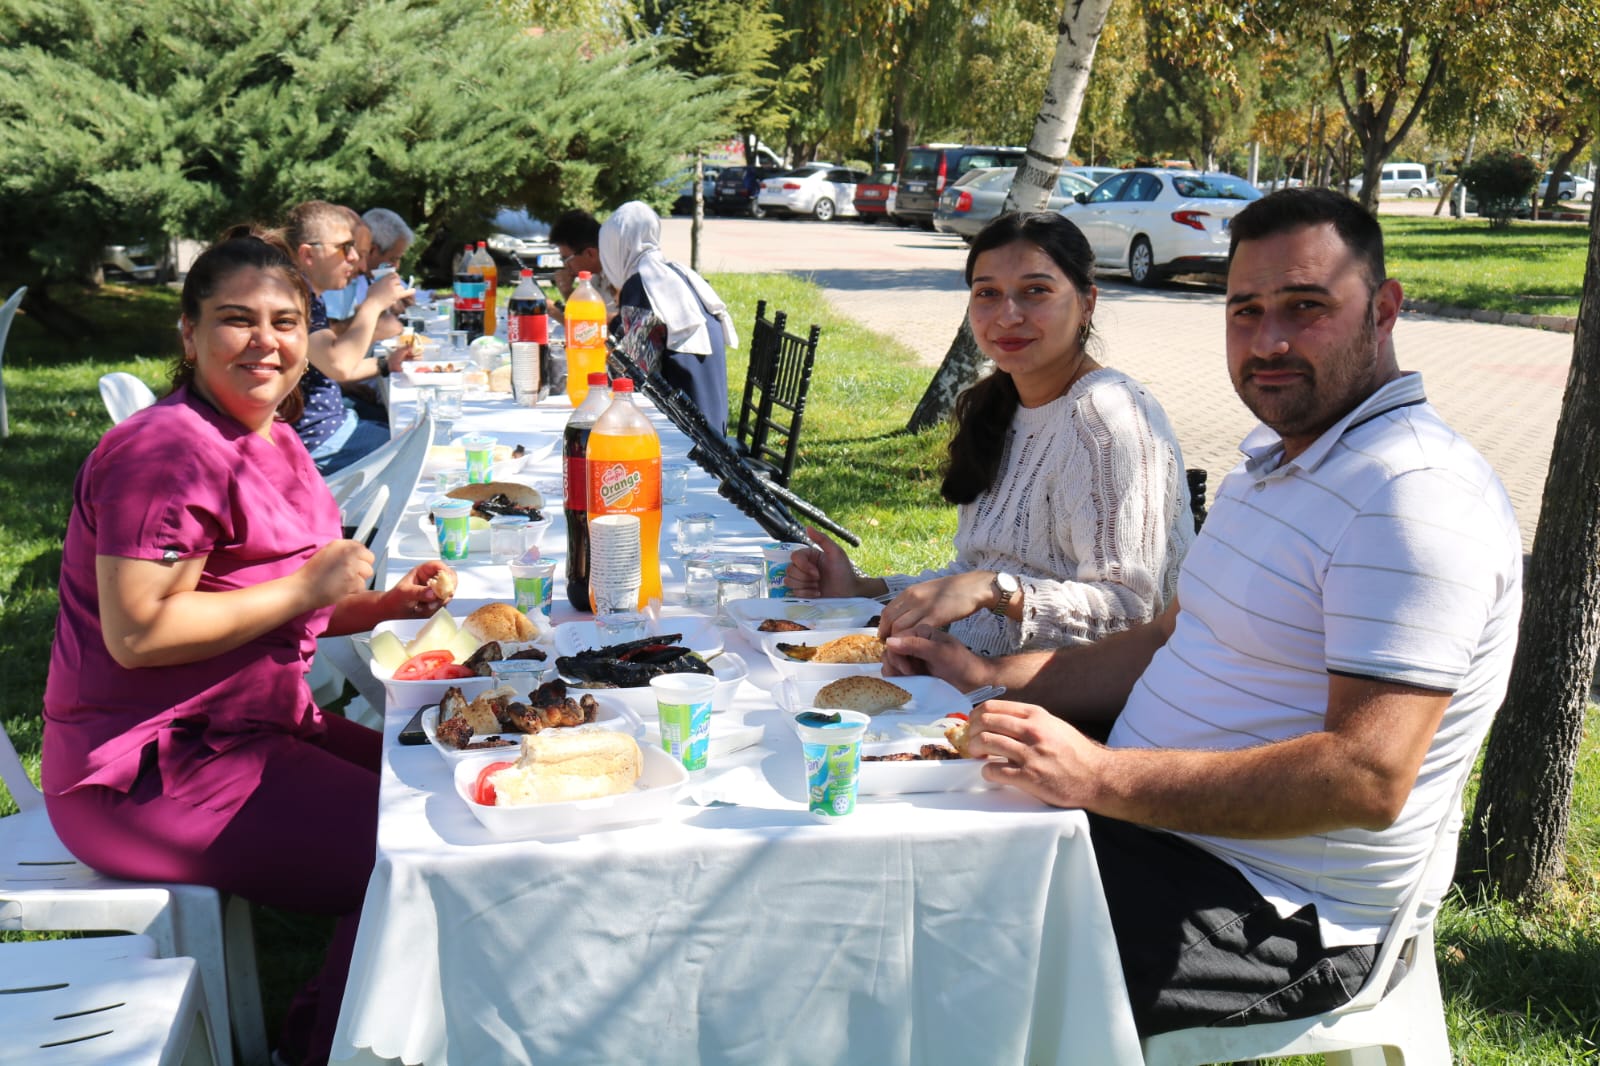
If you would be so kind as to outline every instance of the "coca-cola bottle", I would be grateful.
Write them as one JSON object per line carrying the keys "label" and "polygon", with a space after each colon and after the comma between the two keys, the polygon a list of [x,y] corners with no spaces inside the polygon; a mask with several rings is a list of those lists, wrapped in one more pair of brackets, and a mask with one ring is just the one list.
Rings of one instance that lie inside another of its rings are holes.
{"label": "coca-cola bottle", "polygon": [[567,532],[566,591],[569,602],[580,611],[590,611],[589,569],[590,565],[588,526],[588,473],[587,452],[590,435],[595,422],[612,401],[609,380],[604,371],[589,374],[586,398],[573,412],[566,424],[563,444],[564,510]]}

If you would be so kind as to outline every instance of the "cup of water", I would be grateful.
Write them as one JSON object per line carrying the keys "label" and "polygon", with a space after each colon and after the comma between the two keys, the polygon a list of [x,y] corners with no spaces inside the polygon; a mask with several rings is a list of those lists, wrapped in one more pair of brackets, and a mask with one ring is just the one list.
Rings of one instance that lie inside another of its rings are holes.
{"label": "cup of water", "polygon": [[679,519],[676,546],[678,553],[686,555],[710,550],[713,546],[715,533],[715,516],[709,513],[699,512],[684,515]]}
{"label": "cup of water", "polygon": [[663,505],[675,505],[685,503],[689,468],[687,464],[679,462],[668,462],[661,465],[661,493]]}
{"label": "cup of water", "polygon": [[709,551],[683,555],[684,573],[684,601],[686,605],[704,607],[714,606],[717,602],[717,585],[715,569],[715,558]]}

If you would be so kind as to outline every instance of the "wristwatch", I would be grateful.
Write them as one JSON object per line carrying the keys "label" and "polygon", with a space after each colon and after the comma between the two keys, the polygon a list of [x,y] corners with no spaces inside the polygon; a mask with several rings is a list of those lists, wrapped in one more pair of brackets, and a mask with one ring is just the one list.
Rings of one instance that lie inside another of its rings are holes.
{"label": "wristwatch", "polygon": [[391,369],[386,356],[380,354],[377,357],[378,375],[383,378],[388,378],[391,374]]}
{"label": "wristwatch", "polygon": [[996,602],[990,609],[997,617],[1006,618],[1008,607],[1013,598],[1020,592],[1020,582],[1015,575],[1004,572],[997,572],[994,579],[994,585],[997,596]]}

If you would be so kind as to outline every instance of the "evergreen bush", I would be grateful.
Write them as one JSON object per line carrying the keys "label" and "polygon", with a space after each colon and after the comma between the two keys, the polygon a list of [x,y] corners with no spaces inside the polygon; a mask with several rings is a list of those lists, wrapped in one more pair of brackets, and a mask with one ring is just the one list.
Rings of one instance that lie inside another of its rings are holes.
{"label": "evergreen bush", "polygon": [[1461,180],[1477,201],[1480,215],[1489,219],[1492,228],[1507,228],[1519,205],[1531,195],[1540,173],[1539,168],[1525,155],[1504,150],[1497,150],[1476,158],[1461,171]]}

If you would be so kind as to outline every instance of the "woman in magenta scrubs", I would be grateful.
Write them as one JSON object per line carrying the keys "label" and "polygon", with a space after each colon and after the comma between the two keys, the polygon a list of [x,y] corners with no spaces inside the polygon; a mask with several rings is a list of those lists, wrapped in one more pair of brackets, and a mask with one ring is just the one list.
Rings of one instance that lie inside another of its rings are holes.
{"label": "woman in magenta scrubs", "polygon": [[387,592],[368,591],[374,557],[363,545],[342,538],[338,507],[294,430],[306,357],[309,296],[291,259],[272,241],[239,230],[196,260],[182,292],[182,356],[171,395],[108,431],[79,472],[62,559],[59,614],[46,691],[42,778],[51,823],[75,856],[105,874],[127,879],[204,884],[268,905],[336,915],[341,919],[322,971],[292,1004],[279,1051],[287,1061],[326,1061],[374,850],[381,734],[316,707],[306,680],[318,636],[364,631],[384,619],[422,616],[439,606],[426,581],[445,564],[425,562]]}

